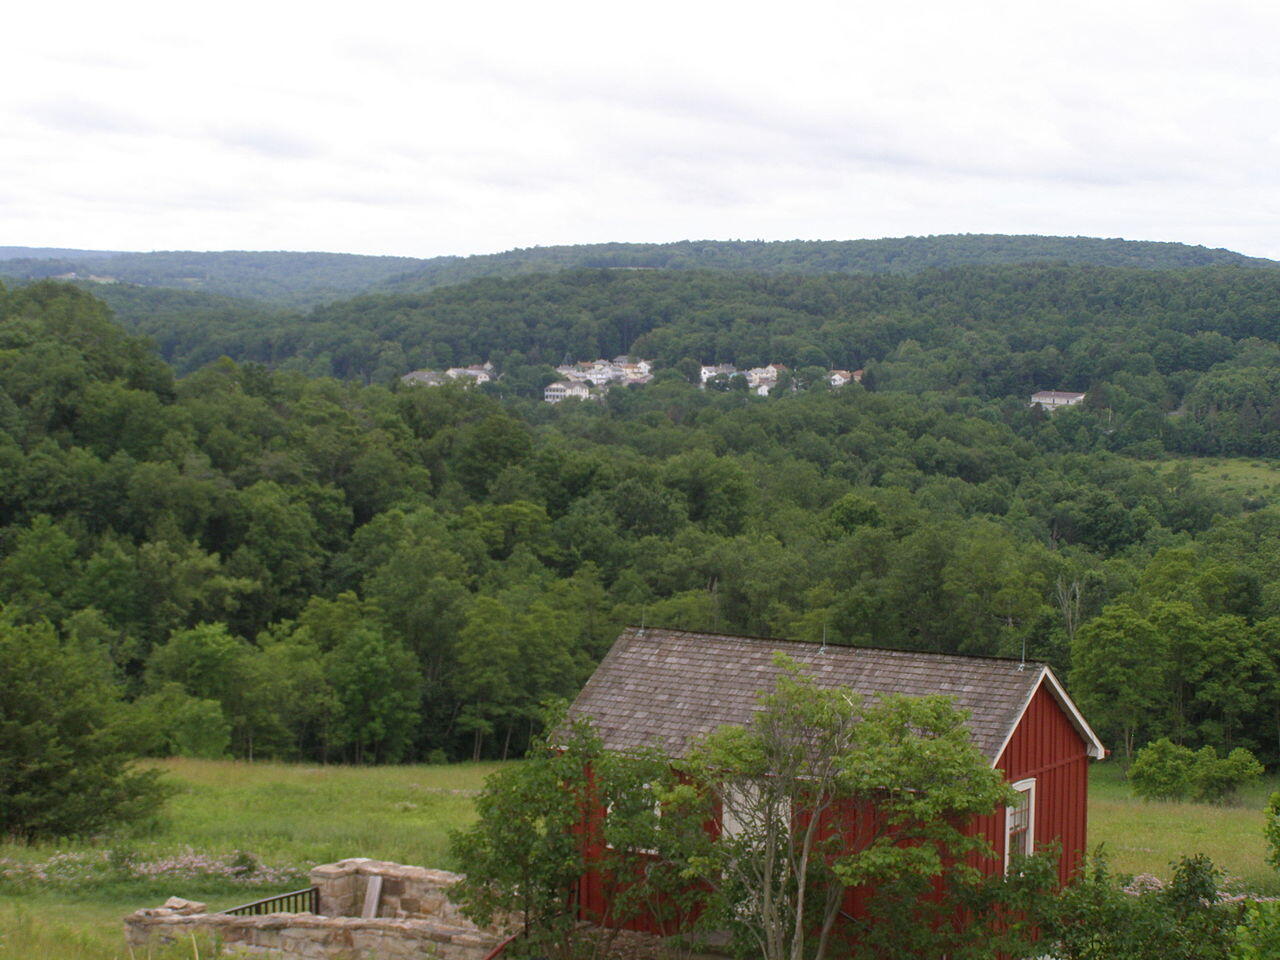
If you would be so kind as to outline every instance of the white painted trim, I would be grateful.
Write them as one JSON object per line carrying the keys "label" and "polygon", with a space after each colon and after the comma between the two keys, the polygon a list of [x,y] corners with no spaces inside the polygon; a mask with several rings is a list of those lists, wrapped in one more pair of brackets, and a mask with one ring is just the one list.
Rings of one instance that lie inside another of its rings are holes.
{"label": "white painted trim", "polygon": [[1106,755],[1105,747],[1075,705],[1056,676],[1050,668],[1045,667],[1045,674],[1058,701],[1067,711],[1078,731],[1089,744],[1088,755],[1096,759],[1103,759]]}
{"label": "white painted trim", "polygon": [[1105,747],[1079,711],[1052,670],[1046,665],[1040,665],[1040,677],[1033,685],[1016,718],[1005,735],[1004,739],[991,764],[992,768],[996,767],[1002,758],[1011,740],[1021,723],[1036,693],[1047,679],[1051,691],[1061,707],[1065,710],[1074,727],[1087,744],[1087,755],[1095,759],[1103,759],[1106,755]]}
{"label": "white painted trim", "polygon": [[749,824],[738,820],[731,810],[730,797],[735,795],[738,799],[737,805],[749,811],[760,804],[760,788],[748,780],[738,785],[725,785],[720,792],[721,810],[719,828],[721,837],[731,838],[739,836],[747,832]]}
{"label": "white painted trim", "polygon": [[1040,675],[1030,689],[1014,720],[1011,724],[1000,746],[991,762],[991,767],[995,768],[1003,756],[1013,736],[1021,723],[1032,700],[1043,682],[1044,676],[1048,669],[1046,666],[1040,665]]}
{"label": "white painted trim", "polygon": [[[1035,849],[1035,839],[1036,797],[1037,791],[1035,778],[1029,778],[1017,782],[1011,785],[1015,791],[1027,794],[1027,849],[1029,853],[1033,853]],[[1010,857],[1009,840],[1009,818],[1014,808],[1006,807],[1005,812],[1004,835],[1004,858],[1003,871],[1006,875],[1009,870]]]}

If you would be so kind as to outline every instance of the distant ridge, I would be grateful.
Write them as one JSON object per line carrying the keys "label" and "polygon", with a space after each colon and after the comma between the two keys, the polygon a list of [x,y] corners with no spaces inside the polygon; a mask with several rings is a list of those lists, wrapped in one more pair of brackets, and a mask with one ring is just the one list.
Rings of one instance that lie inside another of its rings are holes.
{"label": "distant ridge", "polygon": [[1280,262],[1247,256],[1231,251],[1171,242],[1025,235],[960,234],[845,241],[685,241],[663,244],[612,243],[519,249],[492,255],[434,258],[420,268],[380,285],[377,292],[420,292],[434,287],[484,277],[517,275],[576,268],[685,269],[728,270],[738,272],[815,274],[901,274],[959,266],[1049,262],[1077,265],[1163,269],[1226,266],[1277,269]]}
{"label": "distant ridge", "polygon": [[364,293],[406,294],[488,277],[510,277],[585,268],[621,269],[708,270],[748,273],[841,274],[905,274],[959,266],[1054,262],[1070,265],[1154,269],[1175,269],[1217,266],[1276,269],[1280,262],[1224,250],[1171,242],[1026,235],[964,234],[846,241],[683,241],[663,244],[615,243],[524,248],[488,255],[419,258],[309,252],[121,252],[11,246],[0,248],[0,275],[22,280],[71,274],[112,278],[121,282],[256,299],[280,306],[307,307]]}
{"label": "distant ridge", "polygon": [[278,306],[307,307],[363,293],[377,283],[429,262],[416,258],[311,252],[268,252],[246,251],[201,252],[180,251],[134,252],[99,252],[0,246],[0,277],[30,280],[75,274],[81,278],[92,276],[133,284],[260,300]]}
{"label": "distant ridge", "polygon": [[96,259],[120,255],[121,251],[103,251],[63,248],[50,248],[15,246],[0,246],[0,261],[19,259],[77,259],[81,260]]}

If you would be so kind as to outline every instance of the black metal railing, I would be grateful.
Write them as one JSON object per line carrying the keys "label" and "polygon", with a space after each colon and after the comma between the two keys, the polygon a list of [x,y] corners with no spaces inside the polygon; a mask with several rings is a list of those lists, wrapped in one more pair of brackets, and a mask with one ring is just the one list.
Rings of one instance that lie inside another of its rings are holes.
{"label": "black metal railing", "polygon": [[319,913],[319,888],[311,887],[258,900],[222,911],[223,915],[254,916],[279,913]]}

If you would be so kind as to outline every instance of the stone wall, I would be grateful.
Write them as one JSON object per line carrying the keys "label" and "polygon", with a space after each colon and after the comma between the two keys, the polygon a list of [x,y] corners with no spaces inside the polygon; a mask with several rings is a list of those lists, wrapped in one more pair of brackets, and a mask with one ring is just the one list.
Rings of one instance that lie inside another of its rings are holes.
{"label": "stone wall", "polygon": [[453,928],[434,920],[365,919],[345,917],[324,917],[311,914],[276,914],[254,917],[229,916],[224,914],[158,915],[160,911],[139,911],[125,919],[126,940],[136,955],[145,956],[148,950],[174,941],[189,943],[192,936],[211,938],[222,947],[224,955],[269,958],[273,960],[365,960],[371,956],[382,960],[482,960],[500,941],[496,936],[475,929]]}
{"label": "stone wall", "polygon": [[[392,960],[482,960],[503,938],[499,931],[481,930],[464,918],[447,896],[448,888],[460,878],[454,873],[360,858],[316,867],[311,874],[312,884],[318,888],[321,914],[273,914],[254,917],[204,913],[204,905],[173,898],[162,908],[139,910],[125,919],[125,932],[130,948],[139,953],[172,941],[189,941],[192,936],[213,938],[228,956],[269,957],[281,960],[364,960],[368,957]],[[360,917],[372,878],[382,877],[382,889],[375,917]]]}
{"label": "stone wall", "polygon": [[448,897],[448,888],[460,879],[459,875],[445,871],[361,858],[355,858],[317,867],[310,872],[311,883],[319,890],[319,911],[322,915],[360,917],[370,882],[376,877],[382,877],[382,886],[376,916],[401,919],[430,917],[453,924],[471,926]]}

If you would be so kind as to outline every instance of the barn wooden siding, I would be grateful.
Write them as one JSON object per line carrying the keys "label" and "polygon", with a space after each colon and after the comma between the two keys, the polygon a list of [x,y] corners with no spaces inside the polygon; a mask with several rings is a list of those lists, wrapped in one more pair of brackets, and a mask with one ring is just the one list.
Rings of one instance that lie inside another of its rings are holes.
{"label": "barn wooden siding", "polygon": [[[1044,683],[1034,693],[1021,720],[995,765],[1010,783],[1032,778],[1036,779],[1035,844],[1055,842],[1062,846],[1058,880],[1064,884],[1074,877],[1082,865],[1086,849],[1088,745]],[[596,869],[587,871],[576,889],[582,916],[596,922],[609,921],[609,885]],[[1005,813],[1001,810],[973,819],[968,832],[985,837],[996,855],[980,863],[982,870],[995,875],[1004,869]],[[877,814],[865,804],[852,805],[837,815],[852,849],[867,843]],[[598,861],[603,853],[598,841],[604,810],[594,809],[584,832],[587,862]],[[845,897],[844,910],[854,916],[865,915],[865,891],[851,890]],[[628,928],[668,934],[675,932],[643,917],[624,924]]]}
{"label": "barn wooden siding", "polygon": [[[1011,784],[1031,777],[1036,780],[1034,839],[1037,846],[1054,840],[1061,845],[1062,855],[1059,865],[1059,879],[1064,885],[1074,877],[1083,863],[1087,841],[1088,746],[1045,683],[1038,688],[1013,735],[996,764]],[[1003,811],[980,819],[987,822],[980,827],[998,854],[995,869],[1003,869],[1005,832]]]}

